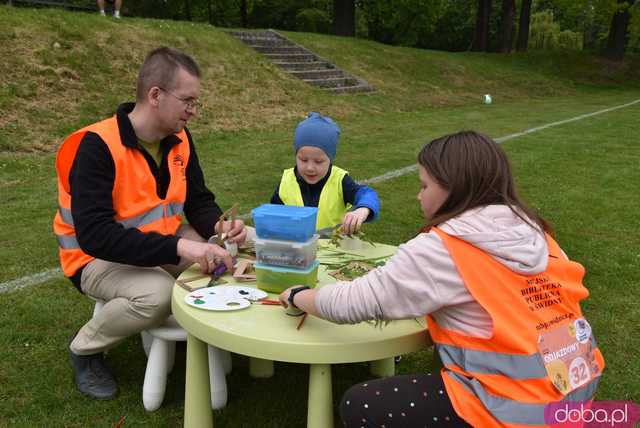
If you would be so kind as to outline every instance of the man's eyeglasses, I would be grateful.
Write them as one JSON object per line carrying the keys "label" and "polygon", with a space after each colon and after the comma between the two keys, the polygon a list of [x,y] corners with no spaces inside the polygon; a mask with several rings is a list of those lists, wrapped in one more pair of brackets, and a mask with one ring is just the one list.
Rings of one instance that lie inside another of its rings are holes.
{"label": "man's eyeglasses", "polygon": [[202,104],[199,100],[191,98],[182,98],[165,89],[161,87],[157,87],[161,90],[169,94],[175,98],[183,103],[187,109],[194,110],[199,110],[202,108]]}

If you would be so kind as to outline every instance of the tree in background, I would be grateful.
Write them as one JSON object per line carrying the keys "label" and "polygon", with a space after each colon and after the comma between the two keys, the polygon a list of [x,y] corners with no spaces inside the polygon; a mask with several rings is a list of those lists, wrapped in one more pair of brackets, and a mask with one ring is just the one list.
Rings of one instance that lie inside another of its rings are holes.
{"label": "tree in background", "polygon": [[[388,44],[453,51],[483,51],[510,52],[515,43],[517,51],[526,51],[530,44],[533,49],[583,49],[595,52],[601,52],[609,58],[620,59],[627,52],[640,53],[640,0],[475,0],[179,0],[136,0],[125,3],[128,15],[158,18],[207,22],[218,27],[271,28],[283,30],[328,33],[362,37]],[[63,0],[71,3],[86,4],[86,0]],[[549,11],[551,15],[536,15]],[[582,43],[576,40],[582,34]]]}
{"label": "tree in background", "polygon": [[476,23],[474,35],[471,47],[472,51],[488,51],[489,31],[489,27],[492,4],[492,0],[478,0],[478,7],[476,17]]}
{"label": "tree in background", "polygon": [[583,38],[582,44],[584,49],[594,51],[599,51],[603,50],[612,14],[612,5],[617,0],[536,0],[534,13],[549,11],[553,13],[554,21],[558,23],[562,29],[574,31],[582,34]]}
{"label": "tree in background", "polygon": [[341,36],[346,36],[351,37],[355,36],[355,15],[356,9],[355,4],[355,0],[333,0],[333,18],[332,29],[334,34]]}
{"label": "tree in background", "polygon": [[240,15],[240,19],[241,25],[243,28],[247,28],[248,26],[247,0],[241,0],[239,1]]}
{"label": "tree in background", "polygon": [[357,3],[357,13],[361,13],[366,29],[365,36],[376,41],[388,44],[423,47],[426,40],[432,34],[438,19],[442,12],[445,0],[364,0]]}
{"label": "tree in background", "polygon": [[331,29],[331,17],[327,11],[315,8],[306,8],[299,11],[296,15],[295,31],[312,32],[325,34],[329,34]]}
{"label": "tree in background", "polygon": [[582,50],[583,44],[583,38],[581,33],[575,32],[568,30],[561,30],[560,25],[554,21],[554,15],[552,11],[548,10],[534,13],[531,18],[529,48],[541,50]]}
{"label": "tree in background", "polygon": [[636,0],[618,0],[615,10],[612,17],[606,46],[603,55],[611,60],[620,61],[623,59],[627,43],[629,39],[629,25],[631,18],[631,14],[630,10]]}
{"label": "tree in background", "polygon": [[427,33],[415,47],[452,51],[466,51],[470,49],[475,27],[475,17],[477,0],[449,0],[442,3],[440,12],[434,23],[433,30]]}
{"label": "tree in background", "polygon": [[503,53],[507,53],[511,52],[513,40],[514,22],[516,11],[516,5],[515,0],[503,0],[502,5],[502,16],[500,34],[500,40],[499,51]]}
{"label": "tree in background", "polygon": [[631,51],[636,53],[640,53],[640,2],[636,1],[631,18],[629,26],[629,41],[626,50]]}
{"label": "tree in background", "polygon": [[519,21],[519,25],[517,43],[516,49],[521,52],[527,51],[529,38],[531,9],[532,0],[522,0]]}

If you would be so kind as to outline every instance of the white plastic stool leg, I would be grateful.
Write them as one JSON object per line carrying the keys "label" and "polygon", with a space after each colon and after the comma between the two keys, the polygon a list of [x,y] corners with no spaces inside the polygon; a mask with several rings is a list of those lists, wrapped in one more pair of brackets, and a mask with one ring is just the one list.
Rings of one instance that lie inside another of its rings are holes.
{"label": "white plastic stool leg", "polygon": [[141,331],[141,337],[144,350],[147,357],[149,357],[150,353],[150,350],[154,339],[150,333],[149,333],[145,330],[146,331]]}
{"label": "white plastic stool leg", "polygon": [[227,351],[219,349],[223,367],[224,368],[224,372],[227,376],[232,370],[232,362],[231,353]]}
{"label": "white plastic stool leg", "polygon": [[144,380],[143,391],[143,400],[144,406],[147,411],[154,411],[159,408],[163,400],[166,388],[169,350],[169,343],[165,340],[156,337],[153,340],[149,354]]}
{"label": "white plastic stool leg", "polygon": [[209,371],[211,395],[211,405],[213,409],[220,409],[225,407],[227,402],[227,389],[223,361],[225,357],[221,354],[227,353],[213,346],[208,346]]}

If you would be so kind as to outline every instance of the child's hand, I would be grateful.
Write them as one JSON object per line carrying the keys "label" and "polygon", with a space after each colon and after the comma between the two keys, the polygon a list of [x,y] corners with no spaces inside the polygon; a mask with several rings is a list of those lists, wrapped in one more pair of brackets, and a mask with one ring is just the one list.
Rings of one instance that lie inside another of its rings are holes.
{"label": "child's hand", "polygon": [[359,231],[362,225],[370,215],[370,208],[362,207],[349,212],[344,216],[343,223],[341,228],[343,232],[348,235],[351,235]]}

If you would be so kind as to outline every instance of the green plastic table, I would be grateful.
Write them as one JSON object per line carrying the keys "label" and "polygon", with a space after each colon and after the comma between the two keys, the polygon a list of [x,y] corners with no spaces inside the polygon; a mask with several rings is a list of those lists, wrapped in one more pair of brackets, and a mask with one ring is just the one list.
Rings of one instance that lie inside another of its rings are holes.
{"label": "green plastic table", "polygon": [[[187,332],[187,352],[184,421],[184,427],[208,428],[213,426],[213,414],[211,408],[207,344],[235,353],[250,356],[250,371],[253,376],[268,377],[273,373],[273,361],[310,364],[307,428],[325,428],[333,426],[331,364],[362,362],[371,362],[371,370],[374,375],[382,377],[394,375],[394,356],[421,350],[431,345],[423,320],[411,320],[395,321],[382,328],[377,328],[367,322],[354,325],[338,325],[312,316],[308,316],[300,330],[295,329],[301,318],[287,315],[282,307],[256,304],[242,310],[227,312],[216,312],[195,308],[186,304],[184,299],[188,292],[175,284],[172,296],[172,311],[177,321]],[[365,245],[364,249],[348,251],[369,257],[390,256],[395,252],[396,247],[380,244],[373,246]],[[318,274],[318,287],[335,281],[321,265]],[[194,265],[182,274],[180,278],[194,277],[200,272]],[[231,276],[224,276],[230,285],[235,283]],[[318,252],[318,259],[322,260],[323,253],[322,246]],[[255,286],[255,283],[242,282],[242,285]],[[277,299],[277,295],[270,294],[269,298]],[[199,284],[196,280],[189,285]]]}

